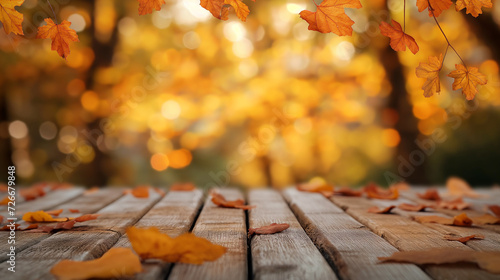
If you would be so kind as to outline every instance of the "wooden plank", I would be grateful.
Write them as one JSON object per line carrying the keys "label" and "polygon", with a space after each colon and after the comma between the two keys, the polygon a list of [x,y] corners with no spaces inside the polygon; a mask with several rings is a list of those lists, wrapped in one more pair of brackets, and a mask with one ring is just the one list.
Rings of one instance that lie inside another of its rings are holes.
{"label": "wooden plank", "polygon": [[[156,202],[160,200],[161,196],[155,192],[150,192],[149,198],[136,198],[129,194],[124,196],[97,212],[100,216],[97,220],[87,221],[85,229],[77,229],[58,232],[17,254],[18,259],[31,265],[28,267],[19,268],[20,273],[15,273],[11,279],[55,279],[49,272],[54,264],[63,259],[84,260],[93,259],[99,257],[112,247],[116,243],[127,227],[132,225],[138,221]],[[7,274],[8,264],[5,262],[0,265],[0,274]]]}
{"label": "wooden plank", "polygon": [[[433,247],[448,248],[456,248],[473,251],[471,248],[459,242],[452,242],[443,239],[443,234],[435,229],[427,227],[406,217],[394,214],[389,214],[385,215],[381,214],[368,213],[367,211],[370,207],[377,206],[376,202],[381,203],[381,200],[370,200],[363,197],[350,197],[334,196],[331,199],[335,204],[343,209],[350,215],[363,224],[370,228],[372,231],[381,236],[401,251],[409,251],[426,250]],[[449,265],[447,266],[427,266],[423,269],[432,277],[438,279],[447,279],[451,274],[456,279],[499,279],[500,275],[494,275],[485,271],[481,270],[476,267],[457,265]],[[399,203],[395,201],[386,202],[394,205]]]}
{"label": "wooden plank", "polygon": [[382,238],[376,235],[321,195],[316,193],[299,192],[294,187],[284,191],[284,196],[303,227],[330,264],[342,279],[429,279],[427,275],[415,265],[409,264],[379,264],[377,257],[389,256],[398,250]]}
{"label": "wooden plank", "polygon": [[[122,189],[107,188],[109,189],[102,189],[96,192],[87,194],[83,194],[78,197],[63,204],[57,205],[57,208],[62,209],[67,209],[72,208],[80,210],[80,214],[72,214],[72,216],[78,216],[81,214],[94,213],[112,202],[122,196]],[[46,233],[16,232],[16,252],[18,253],[30,246],[37,243],[51,235],[52,234]],[[11,245],[6,242],[2,242],[0,245],[0,252],[7,252]],[[8,232],[2,231],[4,232],[0,232],[0,239],[7,240]],[[7,260],[7,256],[4,254],[0,254],[0,262]],[[53,209],[45,209],[48,210],[55,210]]]}
{"label": "wooden plank", "polygon": [[265,280],[286,279],[295,279],[299,280],[306,279],[337,279],[336,275],[302,228],[285,201],[278,192],[270,189],[251,190],[248,196],[249,204],[258,206],[256,208],[249,211],[249,227],[255,228],[268,225],[272,223],[287,223],[291,226],[284,232],[270,235],[260,235],[254,236],[251,240],[251,251],[252,259],[253,279]]}
{"label": "wooden plank", "polygon": [[[179,264],[174,265],[168,280],[181,279],[219,279],[244,280],[248,277],[246,216],[244,210],[238,209],[218,207],[211,202],[210,197],[208,197],[193,230],[193,234],[207,239],[216,244],[224,246],[228,249],[226,253],[216,261],[210,262],[206,262],[201,265]],[[227,200],[243,199],[242,193],[235,189],[219,189],[220,193],[225,196]]]}
{"label": "wooden plank", "polygon": [[[203,193],[200,189],[193,191],[171,191],[134,225],[141,228],[156,227],[163,233],[165,233],[172,237],[175,237],[183,233],[188,232],[193,224],[203,202]],[[165,279],[170,270],[172,264],[158,261],[146,261],[143,265],[144,271],[130,279]],[[113,247],[132,247],[125,233]]]}

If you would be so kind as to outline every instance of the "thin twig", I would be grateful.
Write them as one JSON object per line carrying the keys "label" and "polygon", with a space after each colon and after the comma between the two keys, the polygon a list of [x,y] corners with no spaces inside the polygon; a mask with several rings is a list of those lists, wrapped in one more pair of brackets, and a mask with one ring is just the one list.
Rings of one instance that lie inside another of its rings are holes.
{"label": "thin twig", "polygon": [[403,19],[404,24],[403,29],[403,33],[405,33],[406,21],[406,0],[403,0],[404,4],[404,21]]}
{"label": "thin twig", "polygon": [[54,16],[55,23],[58,24],[57,17],[55,12],[49,0],[47,0],[47,2]]}

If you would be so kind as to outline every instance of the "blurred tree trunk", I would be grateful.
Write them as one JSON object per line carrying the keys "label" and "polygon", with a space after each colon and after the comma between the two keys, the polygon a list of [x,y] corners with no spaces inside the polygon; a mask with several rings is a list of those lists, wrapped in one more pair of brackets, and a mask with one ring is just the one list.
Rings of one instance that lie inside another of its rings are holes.
{"label": "blurred tree trunk", "polygon": [[[91,45],[95,58],[87,73],[86,85],[88,89],[95,90],[98,94],[108,90],[97,85],[95,79],[99,69],[111,66],[114,52],[118,38],[116,22],[120,19],[120,15],[116,17],[116,21],[109,40],[105,41],[99,40],[96,35],[96,13],[98,8],[96,4],[97,0],[93,0],[90,5],[91,7],[91,20],[92,24],[89,31],[92,35],[92,41]],[[87,132],[89,133],[91,140],[89,141],[93,146],[95,153],[95,157],[91,164],[89,164],[84,172],[90,175],[85,178],[86,182],[84,183],[91,185],[97,185],[104,186],[108,181],[111,158],[109,155],[101,151],[98,146],[104,139],[104,131],[102,131],[101,122],[102,119],[98,118],[87,125]],[[122,10],[115,6],[117,1],[114,1],[115,9],[117,13]],[[102,136],[99,140],[96,133],[100,133]]]}
{"label": "blurred tree trunk", "polygon": [[463,9],[461,13],[466,21],[470,29],[489,49],[491,53],[492,58],[498,62],[500,62],[500,29],[499,25],[495,22],[491,13],[490,12],[484,13],[475,18],[470,15],[471,14],[467,15]]}
{"label": "blurred tree trunk", "polygon": [[[11,144],[10,137],[4,138],[0,136],[0,169],[2,172],[6,171],[8,166],[13,165],[12,160],[12,149]],[[5,85],[0,86],[0,124],[5,122],[9,122],[8,109],[7,98],[7,94]]]}

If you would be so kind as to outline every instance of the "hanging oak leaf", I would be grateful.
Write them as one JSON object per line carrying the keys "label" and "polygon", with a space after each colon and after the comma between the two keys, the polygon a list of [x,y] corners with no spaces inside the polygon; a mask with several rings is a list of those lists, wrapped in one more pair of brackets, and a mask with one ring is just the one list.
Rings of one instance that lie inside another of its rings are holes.
{"label": "hanging oak leaf", "polygon": [[59,262],[49,271],[60,280],[92,279],[93,278],[123,278],[128,276],[132,276],[142,271],[142,266],[139,257],[128,248],[112,248],[100,258],[88,261],[81,261],[63,260]]}
{"label": "hanging oak leaf", "polygon": [[45,21],[48,24],[38,28],[37,39],[46,39],[50,38],[52,40],[52,44],[51,49],[56,51],[62,58],[66,59],[70,52],[69,44],[71,41],[75,42],[79,42],[78,37],[75,30],[70,28],[71,23],[65,20],[60,24],[55,24],[50,18],[46,18]]}
{"label": "hanging oak leaf", "polygon": [[[418,8],[418,11],[421,12],[428,8],[429,12],[429,16],[432,17],[434,11],[434,15],[437,17],[445,10],[446,10],[451,6],[452,2],[449,0],[417,0],[416,4]],[[429,4],[430,2],[430,6],[429,8]]]}
{"label": "hanging oak leaf", "polygon": [[161,10],[161,6],[166,3],[165,2],[164,0],[138,0],[139,2],[139,6],[138,11],[139,15],[144,15],[149,14],[153,12],[153,9],[158,11]]}
{"label": "hanging oak leaf", "polygon": [[227,248],[212,243],[206,239],[198,237],[191,233],[185,233],[175,238],[170,237],[166,234],[162,234],[158,229],[153,227],[146,229],[140,229],[135,227],[127,228],[127,235],[131,243],[133,248],[139,255],[142,259],[160,259],[167,262],[175,262],[195,264],[201,264],[206,261],[213,261],[219,258],[226,252]]}
{"label": "hanging oak leaf", "polygon": [[23,14],[22,14],[15,10],[15,6],[21,6],[25,0],[2,0],[0,3],[0,21],[3,25],[5,33],[8,34],[12,33],[20,35],[24,35],[22,28]]}
{"label": "hanging oak leaf", "polygon": [[441,53],[439,57],[431,56],[428,59],[429,63],[420,63],[416,70],[416,76],[420,78],[425,78],[426,80],[422,88],[424,91],[424,96],[427,97],[433,96],[435,94],[440,92],[440,86],[439,73],[442,67],[443,56]]}
{"label": "hanging oak leaf", "polygon": [[491,0],[457,0],[456,3],[456,11],[459,11],[465,8],[466,8],[466,14],[470,14],[474,17],[478,17],[479,14],[482,14],[482,7],[488,8],[492,8],[492,4]]}
{"label": "hanging oak leaf", "polygon": [[397,21],[392,20],[392,26],[385,22],[382,22],[379,27],[381,31],[381,34],[385,36],[390,38],[390,45],[393,50],[398,51],[406,51],[407,46],[414,55],[420,50],[414,38],[411,36],[403,32],[401,25]]}
{"label": "hanging oak leaf", "polygon": [[322,33],[334,33],[340,36],[352,36],[352,26],[354,23],[345,13],[344,8],[354,8],[358,9],[362,7],[360,0],[324,0],[320,5],[316,5],[317,9],[316,12],[313,12],[306,10],[300,12],[300,17],[309,23],[308,30],[318,31]]}
{"label": "hanging oak leaf", "polygon": [[487,83],[487,79],[485,75],[479,72],[477,67],[471,67],[467,68],[461,64],[455,64],[456,69],[448,74],[448,76],[454,78],[454,82],[452,86],[453,90],[457,90],[461,88],[463,93],[466,97],[467,100],[473,100],[478,91],[476,87],[479,85],[484,85]]}

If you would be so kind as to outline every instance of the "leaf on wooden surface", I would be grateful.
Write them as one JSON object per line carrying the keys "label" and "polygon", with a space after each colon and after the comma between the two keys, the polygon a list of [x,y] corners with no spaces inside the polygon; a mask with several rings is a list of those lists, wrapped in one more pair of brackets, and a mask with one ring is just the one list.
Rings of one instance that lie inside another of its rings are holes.
{"label": "leaf on wooden surface", "polygon": [[451,234],[449,234],[444,236],[444,239],[451,241],[458,241],[465,244],[468,241],[473,239],[477,239],[481,240],[484,239],[484,235],[479,234],[475,234],[467,236],[463,236],[463,237]]}
{"label": "leaf on wooden surface", "polygon": [[99,191],[99,187],[95,186],[93,187],[92,187],[84,192],[84,195],[89,195]]}
{"label": "leaf on wooden surface", "polygon": [[206,261],[213,261],[219,258],[226,252],[227,248],[212,243],[206,239],[198,237],[191,233],[185,233],[175,238],[172,238],[166,234],[162,234],[157,228],[153,227],[146,229],[141,229],[134,227],[127,228],[127,235],[136,253],[143,259],[159,259],[168,262],[175,262],[195,264],[201,264]]}
{"label": "leaf on wooden surface", "polygon": [[54,210],[46,211],[47,214],[54,216],[59,216],[63,211],[63,209],[56,209],[58,210]]}
{"label": "leaf on wooden surface", "polygon": [[354,23],[346,14],[344,8],[353,8],[358,9],[362,7],[360,0],[323,0],[320,5],[316,5],[317,9],[315,13],[307,10],[300,11],[300,17],[309,23],[308,30],[318,31],[322,33],[334,33],[340,36],[352,36],[352,26]]}
{"label": "leaf on wooden surface", "polygon": [[20,35],[24,35],[22,27],[23,18],[23,14],[22,14],[15,10],[15,6],[21,6],[25,0],[2,0],[0,3],[0,21],[3,25],[5,33],[8,34],[12,33]]}
{"label": "leaf on wooden surface", "polygon": [[290,225],[287,223],[282,223],[280,224],[274,223],[271,224],[267,226],[263,226],[258,228],[250,228],[248,232],[248,236],[250,237],[254,234],[262,235],[263,234],[272,234],[281,232],[289,228]]}
{"label": "leaf on wooden surface", "polygon": [[437,202],[434,206],[435,207],[439,209],[461,210],[463,210],[471,207],[471,204],[466,202],[460,197],[452,200],[442,200]]}
{"label": "leaf on wooden surface", "polygon": [[11,231],[13,226],[15,231],[25,231],[34,229],[38,228],[38,224],[29,224],[28,226],[22,227],[21,224],[7,224],[9,225],[4,225],[1,229],[0,227],[0,231]]}
{"label": "leaf on wooden surface", "polygon": [[50,190],[65,190],[74,188],[74,186],[70,184],[66,183],[51,183],[50,186]]}
{"label": "leaf on wooden surface", "polygon": [[391,257],[379,257],[378,259],[382,262],[398,262],[411,263],[419,265],[432,264],[444,264],[466,262],[476,263],[479,267],[493,273],[500,273],[500,266],[497,264],[500,263],[500,252],[477,251],[469,250],[464,250],[452,248],[434,248],[424,251],[410,251],[400,252],[402,251],[395,252]]}
{"label": "leaf on wooden surface", "polygon": [[165,1],[163,0],[138,0],[139,2],[138,14],[140,15],[144,15],[152,13],[154,9],[155,10],[159,11],[161,10],[161,6],[165,4]]}
{"label": "leaf on wooden surface", "polygon": [[498,217],[500,218],[500,205],[490,205],[489,204],[488,209]]}
{"label": "leaf on wooden surface", "polygon": [[421,223],[436,223],[445,225],[466,226],[471,226],[473,222],[465,213],[462,213],[452,218],[450,218],[439,216],[417,216],[413,217],[415,220]]}
{"label": "leaf on wooden surface", "polygon": [[406,211],[417,212],[425,211],[425,209],[427,206],[428,205],[421,204],[417,204],[417,205],[405,203],[402,203],[398,205],[398,209],[399,208]]}
{"label": "leaf on wooden surface", "polygon": [[379,208],[376,206],[374,206],[368,209],[367,212],[371,213],[384,214],[388,214],[392,211],[391,210],[395,208],[397,206],[392,205],[391,206],[384,208]]}
{"label": "leaf on wooden surface", "polygon": [[220,207],[229,208],[236,208],[246,210],[252,209],[256,207],[257,206],[249,205],[244,205],[244,201],[242,199],[238,199],[233,201],[227,201],[224,196],[219,193],[215,191],[212,191],[211,194],[212,199],[211,200],[214,204]]}
{"label": "leaf on wooden surface", "polygon": [[83,222],[96,219],[98,218],[99,214],[87,214],[83,215],[74,219],[76,220],[74,221],[79,222]]}
{"label": "leaf on wooden surface", "polygon": [[[429,16],[432,17],[434,11],[434,15],[437,17],[445,10],[449,9],[452,4],[453,3],[449,0],[417,0],[416,4],[418,8],[418,11],[421,12],[428,8],[429,12]],[[430,2],[430,7],[429,5]]]}
{"label": "leaf on wooden surface", "polygon": [[309,182],[307,183],[296,184],[298,185],[296,186],[299,191],[311,192],[315,192],[320,193],[324,196],[328,198],[332,196],[334,193],[334,186],[323,182]]}
{"label": "leaf on wooden surface", "polygon": [[462,93],[465,95],[467,100],[472,100],[478,92],[477,85],[487,85],[487,79],[485,75],[479,72],[478,67],[470,67],[466,68],[463,64],[455,64],[456,69],[448,74],[449,77],[454,78],[454,81],[452,85],[453,90],[462,89]]}
{"label": "leaf on wooden surface", "polygon": [[149,196],[149,192],[150,186],[142,185],[143,186],[138,186],[131,190],[125,190],[124,193],[127,194],[132,194],[134,197],[139,198],[148,198]]}
{"label": "leaf on wooden surface", "polygon": [[417,196],[422,199],[428,200],[439,201],[441,200],[441,198],[437,190],[438,189],[427,189],[425,193],[421,194],[422,193],[417,193]]}
{"label": "leaf on wooden surface", "polygon": [[466,14],[470,14],[474,17],[478,17],[482,12],[482,7],[488,8],[492,8],[493,4],[492,4],[491,0],[457,0],[456,3],[456,11],[459,11],[465,8],[466,8]]}
{"label": "leaf on wooden surface", "polygon": [[362,196],[363,191],[361,190],[354,190],[347,187],[343,187],[339,189],[335,189],[334,193],[335,195],[348,196],[358,197]]}
{"label": "leaf on wooden surface", "polygon": [[430,97],[435,94],[440,92],[440,86],[439,73],[442,67],[443,57],[441,53],[439,58],[434,56],[428,56],[428,63],[421,62],[416,69],[416,76],[420,78],[425,78],[426,80],[422,88],[424,91],[424,97]]}
{"label": "leaf on wooden surface", "polygon": [[197,188],[196,187],[193,183],[189,182],[185,183],[177,183],[173,184],[170,188],[170,191],[193,191]]}
{"label": "leaf on wooden surface", "polygon": [[386,22],[382,22],[379,26],[382,35],[390,38],[390,45],[393,50],[398,51],[406,51],[407,46],[414,55],[419,51],[418,45],[413,37],[405,33],[400,25],[396,20],[391,20],[392,26]]}
{"label": "leaf on wooden surface", "polygon": [[100,258],[88,261],[82,261],[62,260],[52,267],[50,272],[60,280],[72,280],[98,278],[121,278],[134,275],[142,271],[142,266],[139,258],[130,248],[112,248]]}
{"label": "leaf on wooden surface", "polygon": [[398,190],[399,191],[407,191],[411,189],[410,185],[407,183],[403,181],[402,182],[398,182],[393,184],[389,186],[389,188],[393,188]]}
{"label": "leaf on wooden surface", "polygon": [[379,187],[375,184],[374,183],[370,183],[364,187],[363,190],[369,198],[380,199],[394,200],[398,198],[399,194],[398,189],[395,188],[383,189]]}
{"label": "leaf on wooden surface", "polygon": [[500,224],[500,218],[494,216],[489,214],[484,214],[484,215],[476,217],[471,217],[472,220],[474,224],[484,225],[485,224]]}
{"label": "leaf on wooden surface", "polygon": [[41,211],[29,212],[25,213],[22,218],[24,221],[29,222],[63,222],[68,221],[72,218],[54,218],[49,214],[47,212],[43,211],[39,210]]}
{"label": "leaf on wooden surface", "polygon": [[453,225],[460,226],[471,226],[473,222],[465,213],[461,213],[453,218]]}
{"label": "leaf on wooden surface", "polygon": [[61,230],[65,230],[72,229],[74,226],[76,222],[75,220],[70,220],[72,221],[57,223],[56,225],[52,226],[42,226],[37,229],[30,231],[31,232],[42,232],[49,233],[53,231]]}
{"label": "leaf on wooden surface", "polygon": [[48,25],[38,27],[37,39],[51,39],[52,41],[51,49],[56,51],[61,57],[65,59],[69,56],[70,52],[69,43],[72,42],[79,42],[78,36],[75,30],[70,28],[71,22],[63,20],[61,24],[55,24],[51,18],[46,18],[45,21]]}
{"label": "leaf on wooden surface", "polygon": [[80,210],[76,209],[70,209],[68,210],[72,213],[80,213]]}
{"label": "leaf on wooden surface", "polygon": [[25,199],[27,201],[33,200],[46,194],[45,190],[48,184],[44,183],[40,183],[31,186],[27,188],[21,188],[19,191],[19,195]]}

